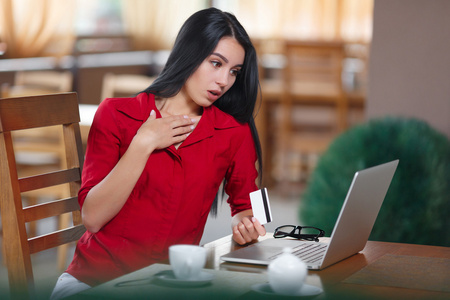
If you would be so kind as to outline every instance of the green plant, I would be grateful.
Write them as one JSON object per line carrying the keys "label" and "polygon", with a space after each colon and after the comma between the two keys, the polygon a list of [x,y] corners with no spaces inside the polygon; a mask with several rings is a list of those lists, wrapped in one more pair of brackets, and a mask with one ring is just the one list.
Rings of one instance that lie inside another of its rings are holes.
{"label": "green plant", "polygon": [[376,119],[355,127],[340,135],[322,156],[301,199],[300,212],[300,219],[305,224],[322,228],[330,235],[355,172],[390,160],[399,159],[399,164],[369,239],[383,241],[450,246],[450,236],[447,231],[450,226],[450,140],[424,122],[416,119],[388,117],[381,119]]}

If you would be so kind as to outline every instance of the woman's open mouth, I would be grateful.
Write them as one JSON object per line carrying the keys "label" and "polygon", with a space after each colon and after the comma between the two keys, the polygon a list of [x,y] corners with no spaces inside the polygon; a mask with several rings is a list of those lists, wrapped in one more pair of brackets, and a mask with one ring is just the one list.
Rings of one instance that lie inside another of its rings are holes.
{"label": "woman's open mouth", "polygon": [[221,95],[221,92],[217,90],[208,90],[208,96],[210,100],[214,101],[218,99]]}

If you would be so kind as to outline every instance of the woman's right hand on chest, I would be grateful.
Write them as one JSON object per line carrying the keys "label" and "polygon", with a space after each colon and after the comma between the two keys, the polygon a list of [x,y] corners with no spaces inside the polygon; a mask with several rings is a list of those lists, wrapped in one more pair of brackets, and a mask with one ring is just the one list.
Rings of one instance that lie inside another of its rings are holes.
{"label": "woman's right hand on chest", "polygon": [[148,119],[141,126],[133,139],[133,143],[137,143],[145,149],[149,149],[152,151],[156,149],[163,149],[176,144],[182,143],[194,129],[196,125],[196,120],[184,115],[175,115],[157,119],[156,116],[156,112],[152,110]]}
{"label": "woman's right hand on chest", "polygon": [[117,215],[126,202],[141,175],[150,154],[156,149],[162,149],[174,144],[178,144],[184,141],[193,130],[199,121],[182,115],[165,117],[157,119],[155,111],[152,111],[149,117],[141,126],[137,132],[127,150],[107,176],[105,177],[87,193],[83,206],[82,213],[83,223],[89,232],[95,233],[99,231],[103,226]]}

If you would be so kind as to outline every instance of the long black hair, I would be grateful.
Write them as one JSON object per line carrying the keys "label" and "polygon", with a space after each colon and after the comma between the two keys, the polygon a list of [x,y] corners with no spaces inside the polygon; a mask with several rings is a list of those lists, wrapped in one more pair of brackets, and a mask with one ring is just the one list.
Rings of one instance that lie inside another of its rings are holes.
{"label": "long black hair", "polygon": [[[244,64],[232,87],[213,104],[220,109],[234,117],[238,122],[249,124],[254,142],[258,160],[259,184],[262,180],[262,160],[261,147],[254,120],[254,113],[260,87],[259,82],[256,51],[246,31],[233,14],[214,8],[208,8],[195,13],[185,21],[178,34],[173,48],[164,68],[157,78],[144,92],[153,94],[163,98],[169,98],[175,96],[182,88],[187,80],[196,70],[199,66],[213,51],[222,37],[234,37],[245,50]],[[212,213],[215,214],[217,207],[217,200],[212,208]]]}

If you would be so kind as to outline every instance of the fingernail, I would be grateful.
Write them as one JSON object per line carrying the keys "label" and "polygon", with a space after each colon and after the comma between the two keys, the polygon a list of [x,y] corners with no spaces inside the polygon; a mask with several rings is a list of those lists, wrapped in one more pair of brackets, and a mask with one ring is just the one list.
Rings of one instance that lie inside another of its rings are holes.
{"label": "fingernail", "polygon": [[156,113],[153,109],[150,114],[151,115],[155,115]]}
{"label": "fingernail", "polygon": [[192,125],[190,126],[191,130],[194,130],[195,128],[196,127]]}
{"label": "fingernail", "polygon": [[256,222],[256,218],[254,217],[252,217],[251,220],[252,222]]}
{"label": "fingernail", "polygon": [[186,119],[190,118],[186,115],[182,116]]}

